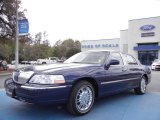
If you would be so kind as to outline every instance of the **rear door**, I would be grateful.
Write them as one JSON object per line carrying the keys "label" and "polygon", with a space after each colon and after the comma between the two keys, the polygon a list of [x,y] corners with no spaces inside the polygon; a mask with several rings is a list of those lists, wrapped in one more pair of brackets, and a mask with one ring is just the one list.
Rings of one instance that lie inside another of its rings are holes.
{"label": "rear door", "polygon": [[142,70],[140,66],[139,68],[139,63],[138,62],[133,56],[126,54],[122,54],[122,56],[123,56],[126,68],[128,71],[129,79],[128,79],[130,83],[129,86],[129,87],[133,87],[137,86],[137,83],[138,85],[140,78],[141,80],[141,72]]}

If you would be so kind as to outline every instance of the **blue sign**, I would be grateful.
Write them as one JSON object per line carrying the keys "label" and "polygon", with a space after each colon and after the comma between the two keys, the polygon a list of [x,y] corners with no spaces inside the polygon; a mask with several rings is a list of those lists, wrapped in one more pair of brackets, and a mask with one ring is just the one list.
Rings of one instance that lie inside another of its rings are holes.
{"label": "blue sign", "polygon": [[147,31],[152,30],[156,27],[153,25],[144,25],[139,28],[143,31]]}
{"label": "blue sign", "polygon": [[21,19],[23,20],[18,20],[18,23],[19,35],[27,35],[29,31],[29,26],[28,19]]}

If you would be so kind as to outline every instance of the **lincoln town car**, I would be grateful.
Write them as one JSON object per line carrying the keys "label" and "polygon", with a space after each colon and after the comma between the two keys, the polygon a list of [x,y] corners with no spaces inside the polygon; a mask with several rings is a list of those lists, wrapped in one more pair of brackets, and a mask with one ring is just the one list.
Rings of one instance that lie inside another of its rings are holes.
{"label": "lincoln town car", "polygon": [[40,104],[66,104],[69,112],[75,115],[82,115],[88,113],[91,109],[96,99],[109,95],[122,92],[122,91],[126,91],[134,89],[135,93],[139,95],[142,95],[146,93],[146,86],[150,83],[151,79],[151,71],[149,67],[143,65],[135,58],[132,55],[115,51],[111,51],[103,50],[95,51],[87,51],[78,53],[74,55],[68,59],[63,63],[59,63],[47,65],[31,66],[18,69],[14,71],[12,77],[5,81],[5,86],[6,94],[11,97],[20,101],[39,105]]}

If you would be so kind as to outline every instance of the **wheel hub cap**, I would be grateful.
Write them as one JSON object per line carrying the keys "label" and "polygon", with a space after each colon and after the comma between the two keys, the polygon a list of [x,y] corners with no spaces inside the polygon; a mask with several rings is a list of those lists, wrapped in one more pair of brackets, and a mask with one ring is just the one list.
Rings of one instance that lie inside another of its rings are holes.
{"label": "wheel hub cap", "polygon": [[80,89],[77,93],[76,100],[76,107],[79,109],[77,110],[83,111],[87,110],[90,106],[92,102],[92,91],[90,87],[86,86],[81,88]]}
{"label": "wheel hub cap", "polygon": [[146,84],[145,79],[142,79],[141,84],[141,91],[144,93],[146,90]]}

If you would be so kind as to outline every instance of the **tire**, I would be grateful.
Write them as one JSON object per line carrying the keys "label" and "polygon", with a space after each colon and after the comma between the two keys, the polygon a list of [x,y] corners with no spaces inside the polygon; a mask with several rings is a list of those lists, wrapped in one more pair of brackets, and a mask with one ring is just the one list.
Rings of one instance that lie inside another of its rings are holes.
{"label": "tire", "polygon": [[146,92],[147,82],[145,77],[143,76],[141,80],[140,85],[136,88],[134,90],[136,94],[141,95],[145,94]]}
{"label": "tire", "polygon": [[95,92],[93,87],[92,84],[86,81],[81,81],[77,83],[73,88],[71,92],[67,106],[67,108],[70,113],[74,115],[83,115],[89,112],[91,109],[94,103],[95,97]]}
{"label": "tire", "polygon": [[46,64],[46,62],[42,62],[42,64]]}

